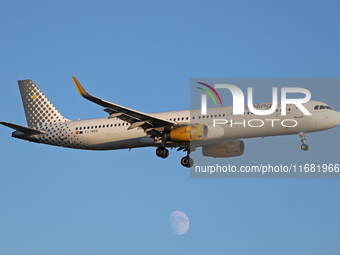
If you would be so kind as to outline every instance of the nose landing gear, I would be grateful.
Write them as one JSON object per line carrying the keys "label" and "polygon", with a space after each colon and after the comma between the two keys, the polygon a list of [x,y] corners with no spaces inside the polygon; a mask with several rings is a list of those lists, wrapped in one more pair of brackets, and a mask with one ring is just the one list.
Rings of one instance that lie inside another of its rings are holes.
{"label": "nose landing gear", "polygon": [[301,148],[302,150],[307,151],[309,148],[310,147],[306,144],[305,143],[306,138],[304,137],[306,137],[306,133],[305,132],[301,132],[299,133],[301,140],[302,143]]}

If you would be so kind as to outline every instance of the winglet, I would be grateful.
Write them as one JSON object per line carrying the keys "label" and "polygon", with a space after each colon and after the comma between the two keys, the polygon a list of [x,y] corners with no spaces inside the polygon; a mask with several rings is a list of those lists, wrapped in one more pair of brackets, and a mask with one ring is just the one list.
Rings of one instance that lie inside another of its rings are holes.
{"label": "winglet", "polygon": [[72,76],[73,79],[78,90],[79,94],[83,96],[88,95],[88,93],[86,91],[74,76]]}

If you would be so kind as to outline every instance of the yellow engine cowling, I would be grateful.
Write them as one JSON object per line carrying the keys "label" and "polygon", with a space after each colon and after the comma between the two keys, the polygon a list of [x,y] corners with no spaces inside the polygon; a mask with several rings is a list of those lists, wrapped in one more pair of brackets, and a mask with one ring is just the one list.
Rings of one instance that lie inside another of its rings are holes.
{"label": "yellow engine cowling", "polygon": [[230,157],[239,156],[243,154],[245,149],[245,145],[243,141],[241,140],[236,140],[232,141],[223,143],[208,145],[203,146],[202,148],[202,152],[203,156],[210,157]]}
{"label": "yellow engine cowling", "polygon": [[207,137],[208,129],[206,125],[188,125],[186,126],[182,126],[166,132],[165,134],[166,140],[178,142],[202,141],[204,141]]}

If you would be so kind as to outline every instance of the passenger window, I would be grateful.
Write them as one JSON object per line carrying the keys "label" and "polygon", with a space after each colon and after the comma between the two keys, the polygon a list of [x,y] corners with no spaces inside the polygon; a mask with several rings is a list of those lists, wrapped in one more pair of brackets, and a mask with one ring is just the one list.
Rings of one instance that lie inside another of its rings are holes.
{"label": "passenger window", "polygon": [[97,128],[97,126],[94,127]]}
{"label": "passenger window", "polygon": [[88,125],[87,129],[91,128],[89,127]]}
{"label": "passenger window", "polygon": [[221,117],[221,114],[219,114],[219,117]]}
{"label": "passenger window", "polygon": [[184,117],[182,117],[182,120],[184,120]]}
{"label": "passenger window", "polygon": [[209,118],[209,115],[207,115],[207,118]]}
{"label": "passenger window", "polygon": [[120,126],[120,123],[117,125]]}
{"label": "passenger window", "polygon": [[80,127],[79,130],[82,130],[82,127]]}
{"label": "passenger window", "polygon": [[99,128],[101,128],[101,125],[99,125]]}
{"label": "passenger window", "polygon": [[195,117],[191,118],[194,119],[195,119]]}
{"label": "passenger window", "polygon": [[314,110],[318,110],[319,109],[319,105],[316,105],[314,108]]}
{"label": "passenger window", "polygon": [[113,125],[116,127],[117,125],[118,124]]}
{"label": "passenger window", "polygon": [[[78,127],[76,127],[76,130],[78,130]],[[48,131],[49,131],[49,130],[48,129]]]}
{"label": "passenger window", "polygon": [[321,105],[320,108],[321,109],[325,109],[325,106]]}
{"label": "passenger window", "polygon": [[200,119],[201,117],[202,116],[197,117]]}
{"label": "passenger window", "polygon": [[223,114],[223,117],[225,117],[225,114]]}
{"label": "passenger window", "polygon": [[188,117],[186,117],[186,120],[188,120]]}
{"label": "passenger window", "polygon": [[93,126],[91,126],[91,129],[93,129]]}

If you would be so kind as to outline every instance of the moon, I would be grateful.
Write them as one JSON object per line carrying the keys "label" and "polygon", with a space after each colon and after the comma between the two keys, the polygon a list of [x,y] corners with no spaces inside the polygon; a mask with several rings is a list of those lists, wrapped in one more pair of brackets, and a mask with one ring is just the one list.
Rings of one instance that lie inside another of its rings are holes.
{"label": "moon", "polygon": [[178,235],[182,235],[188,230],[189,226],[189,220],[188,216],[184,213],[180,211],[175,211],[171,213],[169,219],[170,226],[173,232]]}

